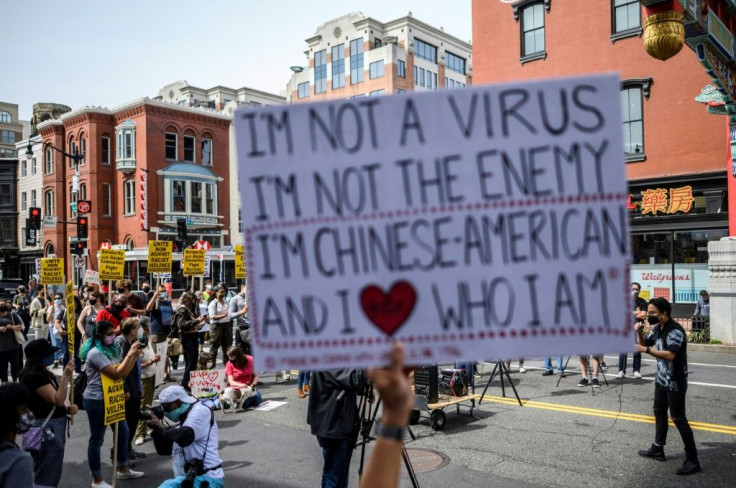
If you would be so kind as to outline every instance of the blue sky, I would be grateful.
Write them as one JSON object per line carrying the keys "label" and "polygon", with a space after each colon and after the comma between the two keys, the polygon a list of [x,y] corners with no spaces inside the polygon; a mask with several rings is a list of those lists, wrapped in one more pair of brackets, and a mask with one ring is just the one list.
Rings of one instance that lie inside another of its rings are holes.
{"label": "blue sky", "polygon": [[19,104],[21,119],[29,120],[34,102],[57,102],[76,108],[85,105],[112,107],[142,96],[154,96],[163,85],[180,79],[203,88],[220,85],[236,88],[244,86],[277,93],[284,89],[290,75],[290,65],[305,65],[306,38],[312,36],[319,24],[355,10],[383,22],[402,17],[410,11],[417,18],[432,25],[444,27],[446,32],[467,41],[471,39],[471,1],[423,0],[398,1],[392,0],[353,1],[317,0],[310,2],[294,0],[271,1],[255,0],[166,1],[162,0],[72,0],[68,2],[53,0],[0,0],[0,18],[4,19],[0,54],[3,60],[3,72],[0,76],[0,100]]}

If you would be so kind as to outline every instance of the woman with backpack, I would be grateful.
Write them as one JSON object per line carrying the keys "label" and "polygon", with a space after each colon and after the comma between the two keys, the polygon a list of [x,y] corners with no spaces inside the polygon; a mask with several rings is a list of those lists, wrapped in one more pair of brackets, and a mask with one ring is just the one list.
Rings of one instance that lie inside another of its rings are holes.
{"label": "woman with backpack", "polygon": [[78,410],[77,406],[68,404],[68,381],[74,369],[74,363],[71,361],[66,364],[60,381],[46,368],[53,363],[56,350],[46,339],[36,339],[29,342],[25,348],[26,364],[20,375],[20,381],[30,392],[29,408],[35,417],[34,427],[42,427],[44,431],[50,433],[45,435],[39,449],[30,452],[33,459],[35,485],[55,487],[59,484],[62,474],[66,438],[67,416],[76,414]]}
{"label": "woman with backpack", "polygon": [[[121,360],[118,348],[114,344],[116,335],[113,323],[103,320],[98,320],[93,336],[86,341],[80,351],[80,357],[85,363],[84,372],[88,380],[83,395],[83,404],[89,420],[90,435],[87,453],[93,488],[110,488],[110,485],[103,481],[101,467],[100,450],[103,444],[106,427],[104,423],[105,417],[102,381],[102,374],[114,380],[121,380],[127,377],[135,366],[140,353],[140,342],[135,341]],[[143,477],[145,473],[129,470],[127,446],[129,433],[127,423],[123,420],[118,422],[117,479],[135,479]]]}

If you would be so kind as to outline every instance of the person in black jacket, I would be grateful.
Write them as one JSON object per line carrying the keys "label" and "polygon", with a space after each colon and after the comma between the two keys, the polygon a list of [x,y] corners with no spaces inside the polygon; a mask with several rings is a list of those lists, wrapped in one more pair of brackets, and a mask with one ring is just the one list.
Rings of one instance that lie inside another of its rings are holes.
{"label": "person in black jacket", "polygon": [[322,488],[340,488],[347,487],[349,467],[352,453],[360,426],[360,420],[357,401],[357,396],[363,393],[366,385],[365,373],[361,370],[344,370],[317,372],[312,374],[307,417],[307,422],[311,427],[311,433],[316,436],[323,453],[324,463],[322,477]]}

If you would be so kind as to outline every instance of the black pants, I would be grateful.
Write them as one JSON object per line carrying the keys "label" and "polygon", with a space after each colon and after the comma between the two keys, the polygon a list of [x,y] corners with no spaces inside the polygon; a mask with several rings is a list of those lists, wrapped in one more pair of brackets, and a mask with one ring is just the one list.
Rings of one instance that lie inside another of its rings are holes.
{"label": "black pants", "polygon": [[686,391],[670,391],[656,384],[655,389],[653,409],[655,418],[655,443],[661,446],[665,446],[668,430],[668,419],[667,412],[669,408],[670,415],[682,438],[684,445],[686,455],[688,459],[697,459],[697,451],[692,430],[686,417],[685,399],[686,395]]}
{"label": "black pants", "polygon": [[4,383],[7,381],[8,369],[8,363],[10,363],[10,369],[12,380],[17,382],[19,370],[19,353],[17,348],[7,351],[0,351],[0,382]]}
{"label": "black pants", "polygon": [[183,374],[181,385],[188,391],[190,390],[189,381],[190,383],[190,372],[196,370],[199,356],[199,350],[198,333],[186,333],[181,335],[181,339],[185,364],[184,376]]}
{"label": "black pants", "polygon": [[140,419],[141,403],[141,396],[137,396],[131,395],[129,399],[125,403],[126,412],[125,419],[128,429],[127,450],[132,451],[132,443],[134,439],[137,426]]}

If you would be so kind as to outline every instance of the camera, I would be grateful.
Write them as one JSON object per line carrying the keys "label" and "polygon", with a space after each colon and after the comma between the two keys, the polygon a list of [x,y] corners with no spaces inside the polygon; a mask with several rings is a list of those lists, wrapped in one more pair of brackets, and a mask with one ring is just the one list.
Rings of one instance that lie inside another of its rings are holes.
{"label": "camera", "polygon": [[158,406],[152,406],[147,410],[143,410],[139,412],[139,416],[140,420],[152,420],[153,418],[152,414],[160,420],[164,418],[164,413],[163,409],[160,405]]}
{"label": "camera", "polygon": [[[186,462],[184,467],[185,469],[185,477],[181,484],[181,488],[193,488],[195,479],[204,472],[204,467],[203,460],[197,459],[193,459]],[[209,482],[202,480],[199,485],[200,488],[209,488]]]}
{"label": "camera", "polygon": [[147,338],[143,338],[139,339],[141,349],[143,349],[147,347],[149,342],[149,339]]}

